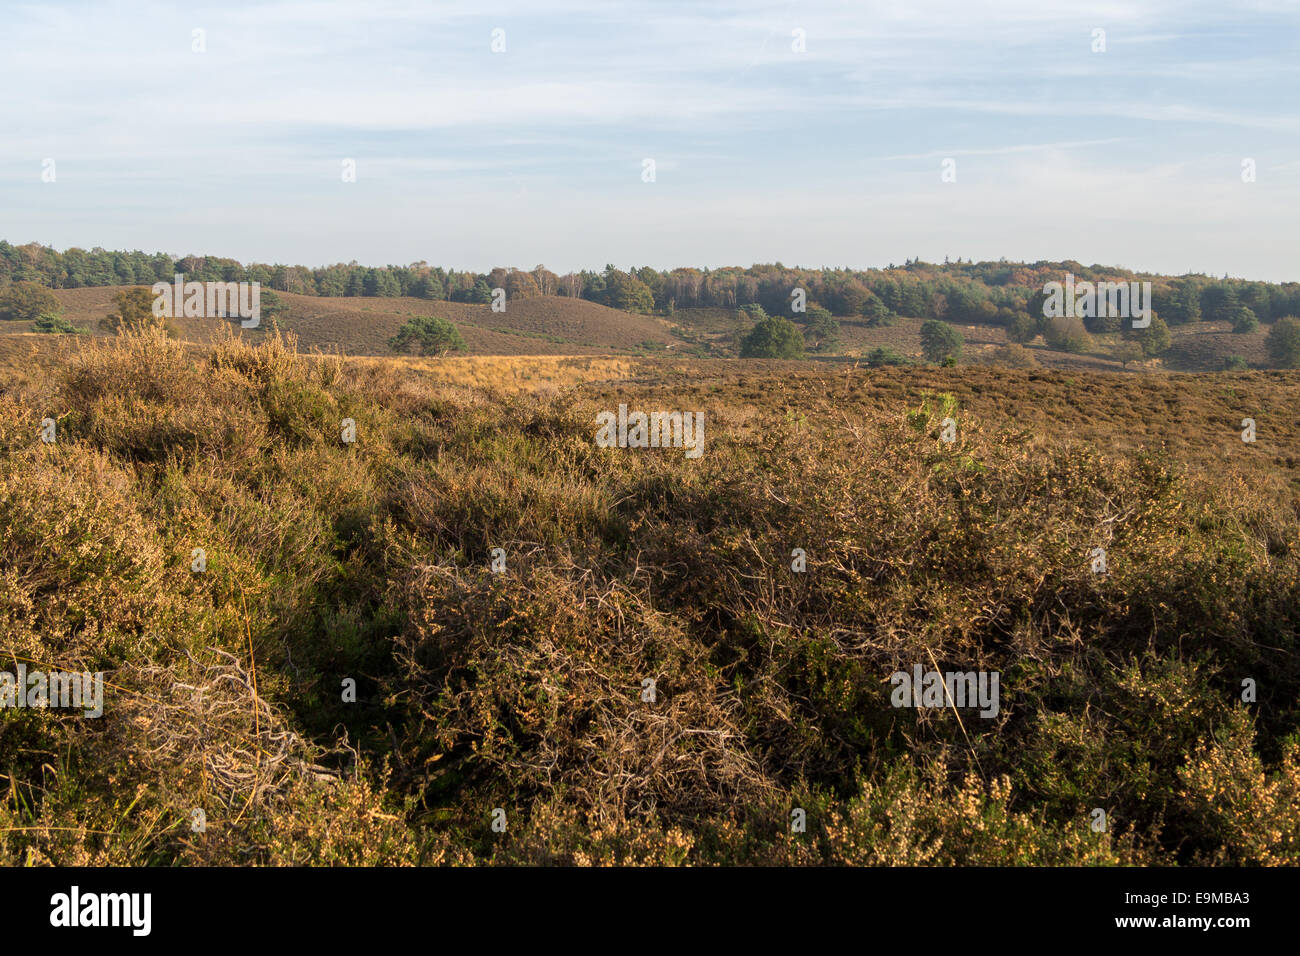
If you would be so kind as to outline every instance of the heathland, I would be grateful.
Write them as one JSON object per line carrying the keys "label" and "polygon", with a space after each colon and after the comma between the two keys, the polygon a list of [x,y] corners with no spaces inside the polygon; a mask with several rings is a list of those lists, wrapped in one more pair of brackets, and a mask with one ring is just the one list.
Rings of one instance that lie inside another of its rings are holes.
{"label": "heathland", "polygon": [[[1142,372],[992,367],[964,364],[875,366],[847,351],[813,363],[673,355],[675,319],[573,299],[562,330],[544,313],[553,297],[460,314],[427,299],[334,299],[284,292],[286,329],[363,357],[311,354],[275,328],[215,332],[0,336],[0,666],[104,672],[104,716],[57,709],[0,709],[0,861],[17,864],[368,863],[1300,864],[1300,422],[1300,372],[1266,369],[1186,375],[1132,361]],[[598,446],[596,417],[620,406],[704,413],[705,453]],[[892,706],[891,675],[916,668],[999,674],[998,712]],[[478,356],[388,358],[382,344],[415,308],[453,320]],[[112,307],[111,289],[57,290],[62,308],[88,323]],[[705,356],[736,310],[710,306],[695,343]]]}

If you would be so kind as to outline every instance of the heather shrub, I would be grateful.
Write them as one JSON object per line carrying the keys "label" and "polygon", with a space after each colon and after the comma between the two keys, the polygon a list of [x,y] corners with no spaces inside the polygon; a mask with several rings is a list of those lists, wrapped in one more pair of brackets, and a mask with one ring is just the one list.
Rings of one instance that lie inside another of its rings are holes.
{"label": "heather shrub", "polygon": [[[725,383],[619,381],[518,396],[444,381],[420,366],[302,355],[279,336],[191,350],[154,332],[96,343],[0,388],[0,626],[6,659],[105,671],[105,715],[93,720],[58,710],[0,709],[0,862],[97,864],[296,863],[837,864],[855,865],[1296,863],[1300,596],[1297,502],[1274,456],[1214,457],[1212,468],[1131,436],[1173,405],[1156,376],[1114,376],[1125,401],[1096,401],[1100,381],[998,369],[1025,396],[1107,422],[1103,444],[1070,427],[1028,428],[1033,403],[998,409],[989,369],[847,368],[800,379],[740,366]],[[624,400],[704,409],[706,454],[596,447],[594,417]],[[999,712],[892,706],[890,676],[914,667],[1000,673]],[[1240,418],[1211,383],[1213,429]],[[36,423],[56,417],[58,442],[42,444]],[[1259,680],[1259,701],[1242,706],[1242,678]],[[1289,389],[1244,375],[1232,387]],[[1104,833],[1088,825],[1097,807],[1112,821]],[[490,828],[497,807],[510,819],[504,834]]]}

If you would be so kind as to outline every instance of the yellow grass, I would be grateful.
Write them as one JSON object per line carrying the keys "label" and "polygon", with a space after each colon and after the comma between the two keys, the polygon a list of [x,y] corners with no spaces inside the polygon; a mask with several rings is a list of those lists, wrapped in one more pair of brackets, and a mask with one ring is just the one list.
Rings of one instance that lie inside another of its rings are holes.
{"label": "yellow grass", "polygon": [[379,358],[358,357],[350,360],[361,364],[398,363],[409,368],[417,369],[439,382],[448,384],[491,388],[512,393],[543,391],[547,389],[570,387],[594,381],[624,380],[633,374],[635,363],[629,359],[536,355],[532,356],[461,356],[437,358],[409,357]]}

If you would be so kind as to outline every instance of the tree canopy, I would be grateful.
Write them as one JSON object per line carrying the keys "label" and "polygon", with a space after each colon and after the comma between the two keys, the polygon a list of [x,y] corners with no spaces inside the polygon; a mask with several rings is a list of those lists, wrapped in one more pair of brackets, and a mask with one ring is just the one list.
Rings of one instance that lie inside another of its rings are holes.
{"label": "tree canopy", "polygon": [[1271,360],[1275,364],[1284,368],[1300,368],[1300,318],[1287,316],[1277,320],[1269,331],[1266,341],[1266,347]]}
{"label": "tree canopy", "polygon": [[1154,357],[1169,349],[1172,342],[1171,334],[1167,325],[1161,317],[1153,313],[1148,327],[1140,329],[1128,329],[1123,336],[1130,341],[1135,341],[1140,347],[1145,357],[1150,358]]}
{"label": "tree canopy", "polygon": [[1048,320],[1043,332],[1045,341],[1049,348],[1070,353],[1083,353],[1090,347],[1091,342],[1085,323],[1078,318],[1066,317],[1058,317]]}
{"label": "tree canopy", "polygon": [[388,342],[389,347],[394,351],[399,353],[407,351],[413,344],[421,355],[442,355],[450,351],[466,351],[467,347],[457,328],[447,320],[436,316],[420,315],[408,320]]}
{"label": "tree canopy", "polygon": [[931,319],[923,323],[920,333],[923,354],[928,361],[940,363],[950,358],[954,360],[960,356],[964,343],[964,339],[956,328],[945,322]]}
{"label": "tree canopy", "polygon": [[773,358],[794,359],[802,357],[804,352],[804,338],[793,322],[781,316],[771,316],[760,320],[741,342],[740,355],[747,358]]}
{"label": "tree canopy", "polygon": [[[413,297],[474,303],[489,303],[492,288],[504,287],[511,299],[551,294],[581,298],[629,311],[669,313],[686,308],[739,308],[754,303],[770,314],[800,320],[794,307],[799,289],[809,308],[819,304],[838,317],[863,316],[870,325],[889,325],[898,316],[1010,327],[1016,315],[1041,318],[1044,284],[1072,273],[1077,282],[1151,281],[1154,308],[1172,325],[1205,320],[1231,320],[1237,307],[1249,309],[1262,324],[1278,316],[1300,315],[1300,282],[1270,283],[1197,275],[1161,276],[1072,261],[931,263],[909,259],[905,265],[871,269],[787,267],[780,262],[704,269],[689,267],[663,269],[607,264],[603,270],[584,270],[560,276],[539,265],[529,270],[498,267],[479,273],[416,262],[405,265],[368,266],[354,262],[317,266],[238,262],[224,257],[72,248],[62,252],[37,243],[14,245],[0,240],[0,285],[27,281],[53,290],[94,286],[148,286],[183,273],[187,280],[205,282],[256,281],[266,290],[313,296]],[[1095,322],[1097,332],[1108,331],[1112,322]]]}
{"label": "tree canopy", "polygon": [[152,314],[155,297],[151,290],[146,288],[130,288],[117,291],[115,295],[115,309],[99,322],[101,328],[121,334],[126,332],[141,331],[150,328],[164,328],[165,320]]}
{"label": "tree canopy", "polygon": [[35,282],[20,281],[14,282],[0,290],[0,319],[26,321],[35,320],[44,314],[57,312],[59,308],[59,301],[49,289]]}

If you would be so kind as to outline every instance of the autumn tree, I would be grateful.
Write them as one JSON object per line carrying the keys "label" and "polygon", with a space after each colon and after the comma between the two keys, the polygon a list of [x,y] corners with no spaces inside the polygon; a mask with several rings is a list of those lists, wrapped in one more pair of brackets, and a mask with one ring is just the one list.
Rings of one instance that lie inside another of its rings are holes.
{"label": "autumn tree", "polygon": [[532,270],[531,275],[538,289],[540,295],[547,296],[556,295],[559,290],[560,278],[554,273],[539,264]]}
{"label": "autumn tree", "polygon": [[504,286],[499,286],[505,289],[509,300],[514,300],[538,297],[541,293],[532,275],[526,272],[518,271],[512,271],[505,277]]}

